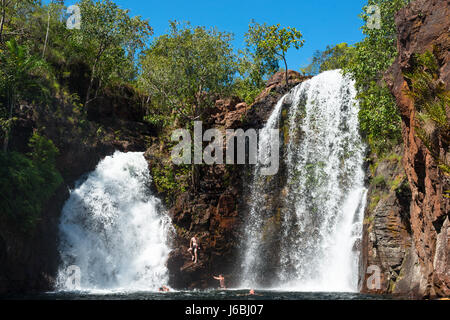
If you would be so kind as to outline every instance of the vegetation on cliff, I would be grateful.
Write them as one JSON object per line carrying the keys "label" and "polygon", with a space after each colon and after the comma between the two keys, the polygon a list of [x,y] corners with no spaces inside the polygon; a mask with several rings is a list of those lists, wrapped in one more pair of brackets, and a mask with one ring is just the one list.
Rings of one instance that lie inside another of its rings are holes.
{"label": "vegetation on cliff", "polygon": [[[441,153],[440,148],[447,150],[450,144],[450,124],[447,118],[447,110],[450,103],[450,93],[443,82],[439,80],[439,66],[435,56],[430,50],[422,54],[417,54],[413,57],[411,71],[404,75],[410,82],[410,89],[407,93],[409,97],[413,100],[418,111],[417,117],[418,123],[415,129],[416,133],[435,160],[439,167],[446,175],[450,175],[450,165]],[[442,143],[432,137],[433,134],[439,136]]]}
{"label": "vegetation on cliff", "polygon": [[[161,162],[155,161],[152,172],[157,189],[174,201],[170,195],[196,186],[198,179],[189,180],[196,175],[196,170],[189,171],[189,167],[166,163],[171,149],[170,132],[175,128],[192,126],[192,120],[207,119],[216,99],[235,95],[242,101],[252,102],[265,86],[265,81],[280,68],[278,64],[281,60],[287,65],[285,54],[290,45],[300,49],[304,41],[300,32],[293,28],[251,24],[246,39],[247,47],[238,52],[232,45],[232,34],[199,26],[171,22],[171,29],[167,34],[151,39],[153,31],[149,21],[139,17],[131,17],[129,11],[121,8],[111,0],[83,0],[78,3],[82,19],[79,28],[67,28],[69,15],[63,1],[50,1],[47,5],[38,0],[11,0],[0,2],[0,139],[3,143],[2,159],[11,171],[24,169],[29,181],[46,181],[46,188],[36,186],[20,195],[31,209],[20,209],[9,206],[8,212],[20,211],[27,217],[33,217],[56,188],[59,174],[54,166],[48,166],[46,170],[39,164],[52,162],[38,158],[44,154],[35,153],[32,160],[26,153],[32,149],[26,145],[31,133],[20,132],[21,120],[34,122],[32,130],[38,133],[51,144],[59,146],[66,140],[73,142],[73,134],[80,136],[83,144],[91,143],[93,131],[98,140],[120,140],[122,128],[114,128],[114,138],[107,129],[108,125],[102,117],[101,104],[108,100],[125,98],[132,102],[129,113],[136,103],[145,112],[133,120],[145,123],[158,129],[158,141],[165,150],[157,156]],[[22,181],[17,174],[4,178],[19,191]]]}
{"label": "vegetation on cliff", "polygon": [[[369,0],[360,16],[365,23],[361,30],[366,38],[352,46],[342,43],[335,46],[328,46],[325,51],[315,53],[311,64],[302,70],[306,74],[314,74],[328,70],[339,68],[352,75],[356,82],[360,107],[359,117],[361,129],[365,135],[372,151],[379,154],[388,153],[399,143],[401,138],[400,123],[400,116],[393,96],[387,87],[383,78],[386,71],[392,64],[397,55],[397,32],[395,22],[395,13],[407,4],[410,0]],[[368,23],[372,18],[372,12],[368,11],[369,6],[377,5],[380,9],[380,27],[376,28]]]}
{"label": "vegetation on cliff", "polygon": [[43,207],[63,181],[55,166],[55,161],[58,150],[51,141],[35,133],[30,140],[30,147],[31,151],[27,156],[17,152],[4,153],[0,151],[0,206],[2,209],[1,221],[6,222],[23,232],[32,232],[36,224],[39,220]]}

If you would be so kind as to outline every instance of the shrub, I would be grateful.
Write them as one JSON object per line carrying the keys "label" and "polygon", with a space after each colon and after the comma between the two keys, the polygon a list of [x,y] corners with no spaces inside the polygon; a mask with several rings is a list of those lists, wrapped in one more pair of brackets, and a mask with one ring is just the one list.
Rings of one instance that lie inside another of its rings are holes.
{"label": "shrub", "polygon": [[51,141],[35,133],[30,140],[30,146],[32,150],[28,156],[15,152],[6,153],[0,151],[0,207],[2,208],[0,212],[0,218],[12,223],[19,229],[26,232],[33,230],[39,220],[44,205],[54,193],[61,183],[62,179],[54,164],[56,155],[58,151]]}

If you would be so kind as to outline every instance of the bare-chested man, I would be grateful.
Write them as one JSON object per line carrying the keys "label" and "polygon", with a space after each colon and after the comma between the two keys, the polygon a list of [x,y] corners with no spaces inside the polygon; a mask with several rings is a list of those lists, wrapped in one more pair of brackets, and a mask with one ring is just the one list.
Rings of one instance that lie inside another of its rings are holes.
{"label": "bare-chested man", "polygon": [[199,244],[198,235],[196,234],[195,236],[191,238],[190,243],[190,247],[188,250],[191,254],[192,255],[192,259],[194,262],[196,264],[198,260],[198,256]]}
{"label": "bare-chested man", "polygon": [[218,277],[214,276],[213,277],[214,279],[219,280],[221,290],[222,289],[226,289],[225,283],[225,279],[221,273]]}

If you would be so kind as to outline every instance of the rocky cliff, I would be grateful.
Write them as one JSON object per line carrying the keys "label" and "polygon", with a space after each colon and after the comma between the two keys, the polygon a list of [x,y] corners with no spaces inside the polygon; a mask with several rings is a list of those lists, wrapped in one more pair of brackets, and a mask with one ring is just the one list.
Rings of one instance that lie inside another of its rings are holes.
{"label": "rocky cliff", "polygon": [[17,120],[14,122],[10,150],[25,153],[29,152],[28,142],[33,132],[37,131],[42,135],[52,140],[59,150],[56,165],[63,178],[63,183],[44,207],[39,220],[32,231],[25,232],[10,224],[0,214],[0,294],[7,293],[39,292],[53,289],[59,261],[58,244],[58,231],[59,219],[63,205],[69,196],[69,188],[84,174],[93,170],[101,159],[117,150],[126,151],[145,151],[154,133],[154,129],[139,120],[141,112],[127,107],[128,104],[137,105],[128,99],[118,101],[114,96],[106,95],[101,98],[103,108],[120,112],[103,113],[97,120],[91,121],[81,114],[79,107],[56,98],[49,106],[31,106],[23,103],[16,113]]}
{"label": "rocky cliff", "polygon": [[[223,273],[229,287],[235,285],[238,278],[236,266],[238,260],[238,248],[244,231],[241,227],[247,208],[246,193],[247,179],[251,174],[250,166],[244,165],[217,165],[209,166],[200,166],[199,173],[200,186],[196,193],[191,188],[174,196],[173,205],[168,209],[176,230],[176,235],[172,245],[174,249],[169,258],[168,265],[170,276],[170,285],[176,288],[213,288],[218,286],[218,282],[211,277]],[[206,123],[204,123],[204,129],[216,128],[225,133],[225,129],[259,129],[263,127],[278,100],[287,90],[284,84],[284,73],[277,73],[268,82],[266,87],[253,104],[249,106],[235,98],[230,98],[217,100]],[[198,233],[200,241],[199,261],[196,265],[192,264],[191,256],[188,252],[190,238]],[[289,71],[290,88],[307,79],[296,72]],[[148,150],[147,154],[151,168],[155,171],[152,161],[158,161],[155,155],[159,154],[157,146]]]}
{"label": "rocky cliff", "polygon": [[[122,88],[123,92],[106,92],[83,114],[77,106],[62,100],[56,100],[48,106],[31,106],[23,103],[17,112],[10,146],[11,150],[23,153],[29,152],[28,141],[33,132],[38,130],[40,134],[52,140],[59,150],[57,168],[63,176],[64,182],[45,207],[33,232],[25,234],[4,223],[0,223],[0,293],[10,293],[37,292],[50,290],[54,287],[56,274],[59,263],[58,242],[58,227],[61,210],[69,195],[69,188],[84,174],[94,169],[101,159],[117,150],[124,151],[145,151],[153,175],[158,176],[155,171],[167,165],[171,169],[169,150],[155,129],[142,121],[144,114],[133,92],[128,88]],[[174,249],[169,258],[170,285],[177,288],[200,288],[217,287],[217,282],[211,278],[213,274],[223,273],[227,279],[227,285],[233,285],[238,239],[242,231],[239,227],[245,212],[244,192],[246,175],[250,172],[247,166],[216,165],[212,166],[200,166],[200,188],[196,192],[191,188],[178,188],[170,194],[154,187],[166,204],[176,230],[172,245]],[[286,91],[283,81],[285,75],[280,73],[273,76],[264,90],[250,107],[235,98],[227,98],[218,100],[204,124],[204,128],[235,129],[262,128],[277,101]],[[190,238],[196,233],[200,235],[201,247],[198,266],[190,266],[191,258],[187,250]],[[290,71],[289,75],[292,87],[304,80],[298,73]]]}
{"label": "rocky cliff", "polygon": [[[432,52],[436,58],[439,66],[439,79],[449,90],[450,84],[450,39],[449,35],[450,25],[450,2],[446,0],[417,0],[398,12],[395,19],[398,31],[398,56],[385,78],[396,100],[402,120],[403,152],[402,165],[407,179],[410,196],[409,203],[388,192],[379,205],[375,206],[366,217],[367,221],[363,253],[363,268],[371,264],[379,266],[382,271],[382,285],[379,290],[367,288],[367,273],[362,284],[362,291],[390,292],[421,297],[450,296],[450,224],[449,220],[450,200],[444,193],[450,189],[449,178],[439,167],[435,156],[418,136],[417,132],[419,108],[407,93],[411,88],[411,82],[406,75],[414,68],[414,57],[427,51]],[[432,143],[439,151],[438,157],[449,163],[449,147],[436,128],[428,128],[432,137]],[[448,122],[450,113],[448,104],[446,108]]]}

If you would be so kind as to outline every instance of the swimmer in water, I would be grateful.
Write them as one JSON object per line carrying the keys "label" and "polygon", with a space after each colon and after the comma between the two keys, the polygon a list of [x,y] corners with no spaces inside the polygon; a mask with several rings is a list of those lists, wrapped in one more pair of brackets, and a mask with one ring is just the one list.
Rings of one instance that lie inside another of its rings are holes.
{"label": "swimmer in water", "polygon": [[219,280],[221,290],[222,289],[226,289],[225,283],[225,279],[221,273],[218,277],[214,276],[213,277],[214,279]]}

